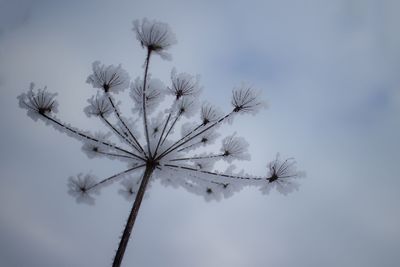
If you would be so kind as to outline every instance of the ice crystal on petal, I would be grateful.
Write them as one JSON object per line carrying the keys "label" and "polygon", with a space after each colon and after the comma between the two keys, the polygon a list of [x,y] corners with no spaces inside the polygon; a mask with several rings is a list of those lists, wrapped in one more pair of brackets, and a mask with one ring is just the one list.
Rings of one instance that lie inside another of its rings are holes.
{"label": "ice crystal on petal", "polygon": [[151,21],[146,18],[145,17],[142,21],[136,20],[133,21],[133,30],[136,34],[138,40],[142,46],[148,49],[148,51],[153,51],[157,53],[164,59],[169,59],[172,57],[164,51],[168,49],[177,42],[175,35],[171,30],[168,24],[160,22],[153,20]]}
{"label": "ice crystal on petal", "polygon": [[118,66],[110,65],[109,66],[101,65],[100,61],[96,61],[92,64],[93,74],[89,75],[86,82],[90,84],[95,88],[103,89],[106,93],[109,92],[118,93],[124,90],[129,87],[129,82],[130,80],[129,75],[119,64]]}
{"label": "ice crystal on petal", "polygon": [[47,115],[57,112],[58,103],[55,99],[57,93],[51,93],[47,92],[47,87],[37,89],[35,93],[34,87],[36,86],[31,82],[29,91],[27,93],[23,93],[18,96],[19,106],[27,110],[27,115],[36,121],[42,115]]}
{"label": "ice crystal on petal", "polygon": [[96,185],[96,181],[94,177],[92,175],[88,174],[83,174],[81,173],[76,176],[75,177],[71,176],[68,181],[68,189],[69,187],[68,193],[74,197],[75,197],[77,202],[79,203],[94,204],[94,199],[92,195],[99,192],[93,187]]}

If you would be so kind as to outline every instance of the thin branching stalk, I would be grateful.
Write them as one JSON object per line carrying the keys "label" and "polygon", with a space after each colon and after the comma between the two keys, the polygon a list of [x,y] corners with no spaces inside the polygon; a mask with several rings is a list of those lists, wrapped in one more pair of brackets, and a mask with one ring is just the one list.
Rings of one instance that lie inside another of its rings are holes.
{"label": "thin branching stalk", "polygon": [[182,166],[171,164],[164,164],[164,166],[173,168],[174,169],[180,169],[187,170],[193,172],[197,172],[207,174],[214,176],[221,177],[237,179],[242,180],[262,180],[266,178],[258,177],[249,177],[233,175],[225,174],[216,172],[201,170],[194,168],[186,166]]}
{"label": "thin branching stalk", "polygon": [[119,120],[128,132],[131,137],[138,147],[139,148],[134,147],[137,151],[143,153],[146,157],[146,154],[142,147],[135,136],[133,134],[129,127],[127,126],[125,122],[120,115],[120,114],[113,101],[110,95],[107,94],[109,100],[113,108],[114,112]]}
{"label": "thin branching stalk", "polygon": [[136,151],[141,152],[139,148],[138,148],[136,144],[132,143],[132,142],[127,136],[122,133],[117,129],[116,129],[114,125],[113,125],[102,115],[100,116],[104,123],[108,126],[119,136],[128,144],[132,146]]}
{"label": "thin branching stalk", "polygon": [[162,139],[167,126],[172,114],[172,111],[170,111],[170,112],[165,123],[162,131],[157,144],[154,154],[157,155],[158,150]]}
{"label": "thin branching stalk", "polygon": [[101,185],[105,183],[110,182],[114,179],[120,176],[128,173],[140,168],[144,167],[147,164],[141,164],[128,169],[119,173],[113,175],[107,178],[106,178],[99,182],[87,188],[86,190],[90,190]]}
{"label": "thin branching stalk", "polygon": [[128,154],[138,159],[143,160],[141,157],[131,152],[112,144],[102,141],[90,136],[80,132],[72,128],[45,114],[40,114],[44,117],[50,121],[63,128],[77,135],[92,141],[98,142],[109,147],[120,151]]}
{"label": "thin branching stalk", "polygon": [[161,145],[164,144],[164,143],[168,136],[171,132],[179,118],[180,118],[181,114],[180,112],[179,114],[177,114],[169,129],[163,139],[161,143]]}
{"label": "thin branching stalk", "polygon": [[218,154],[214,155],[202,156],[186,157],[184,158],[178,158],[172,159],[169,161],[188,161],[192,160],[207,159],[220,158],[226,155],[224,154]]}
{"label": "thin branching stalk", "polygon": [[234,111],[233,111],[229,113],[215,122],[211,125],[199,132],[185,140],[184,141],[181,139],[183,141],[182,143],[176,142],[175,145],[170,146],[170,147],[163,152],[157,159],[159,159],[165,156],[182,146],[188,142],[192,140],[198,136],[214,127],[218,124],[222,122],[232,115]]}

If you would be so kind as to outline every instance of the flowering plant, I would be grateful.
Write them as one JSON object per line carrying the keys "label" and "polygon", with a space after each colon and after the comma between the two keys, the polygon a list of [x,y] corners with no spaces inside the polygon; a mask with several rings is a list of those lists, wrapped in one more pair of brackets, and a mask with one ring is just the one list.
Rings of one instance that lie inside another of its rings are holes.
{"label": "flowering plant", "polygon": [[[123,188],[119,191],[129,200],[135,199],[112,266],[120,266],[136,217],[149,182],[158,179],[164,184],[182,187],[189,191],[202,196],[207,200],[228,197],[245,186],[258,186],[262,192],[267,193],[274,187],[281,193],[286,194],[298,188],[295,180],[300,174],[295,168],[295,161],[291,158],[283,161],[278,157],[268,165],[267,173],[263,176],[253,176],[242,172],[234,173],[232,162],[236,160],[249,160],[250,156],[247,151],[249,144],[235,133],[222,139],[222,145],[219,152],[194,152],[213,144],[219,137],[218,128],[225,123],[231,123],[235,116],[242,114],[254,114],[266,106],[260,96],[260,92],[244,84],[233,89],[231,102],[232,108],[228,113],[224,114],[216,107],[207,102],[199,103],[199,96],[202,90],[197,76],[172,70],[170,85],[166,86],[159,80],[151,77],[149,70],[151,56],[158,53],[163,59],[171,57],[166,51],[177,41],[167,24],[145,19],[141,21],[134,21],[134,31],[141,45],[146,51],[143,78],[138,78],[131,83],[129,75],[121,66],[105,65],[96,60],[92,65],[93,72],[86,81],[99,91],[88,100],[88,106],[83,110],[88,117],[97,117],[104,123],[109,131],[93,133],[81,130],[63,122],[55,116],[57,109],[56,94],[49,93],[46,88],[35,90],[32,83],[28,92],[18,96],[20,106],[27,110],[29,116],[35,120],[40,119],[53,126],[58,130],[78,139],[83,142],[82,150],[90,157],[105,157],[122,160],[128,164],[127,169],[104,179],[97,180],[92,174],[80,174],[69,178],[69,192],[79,202],[94,204],[94,194],[98,194],[100,187],[121,179]],[[128,89],[134,104],[133,112],[141,118],[143,125],[136,125],[136,121],[127,118],[122,115],[119,107],[120,103],[115,100],[115,95]],[[229,165],[226,171],[219,171],[214,168],[214,162],[224,159]],[[159,105],[168,95],[171,106],[163,111]],[[200,120],[196,123],[186,121],[198,113]],[[177,137],[174,131],[181,124],[181,135]],[[112,133],[118,142],[110,140]],[[158,110],[158,114],[151,117]]]}

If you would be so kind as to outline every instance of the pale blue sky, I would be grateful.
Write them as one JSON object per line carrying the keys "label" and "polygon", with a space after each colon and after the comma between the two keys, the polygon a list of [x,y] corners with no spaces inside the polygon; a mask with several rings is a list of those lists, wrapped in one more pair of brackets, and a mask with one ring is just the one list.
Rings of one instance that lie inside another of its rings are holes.
{"label": "pale blue sky", "polygon": [[178,43],[171,50],[173,61],[167,62],[154,58],[151,73],[167,83],[172,68],[200,75],[204,87],[203,98],[228,110],[232,87],[245,81],[262,90],[271,107],[257,115],[238,119],[232,127],[222,128],[225,135],[235,131],[249,141],[252,160],[241,165],[256,174],[262,174],[266,169],[266,164],[277,152],[297,158],[299,167],[307,172],[299,191],[285,197],[275,192],[265,196],[252,187],[220,202],[208,202],[183,190],[153,184],[142,206],[124,261],[124,266],[202,267],[327,266],[355,267],[399,266],[400,226],[400,186],[398,164],[400,160],[400,81],[398,73],[400,66],[399,2],[395,1],[351,0],[321,1],[62,1],[2,1],[0,5],[0,121],[2,126],[0,144],[0,266],[109,266],[131,204],[116,193],[120,187],[116,184],[107,188],[97,197],[95,206],[78,205],[67,193],[67,178],[78,173],[90,171],[103,178],[125,166],[114,161],[88,159],[80,150],[80,143],[28,118],[24,110],[18,109],[16,96],[27,89],[31,80],[59,94],[60,118],[82,128],[93,128],[99,125],[83,115],[86,99],[95,92],[85,81],[91,70],[91,63],[96,59],[108,64],[121,64],[134,77],[141,75],[144,54],[131,30],[133,19],[148,17],[169,23],[177,35]]}

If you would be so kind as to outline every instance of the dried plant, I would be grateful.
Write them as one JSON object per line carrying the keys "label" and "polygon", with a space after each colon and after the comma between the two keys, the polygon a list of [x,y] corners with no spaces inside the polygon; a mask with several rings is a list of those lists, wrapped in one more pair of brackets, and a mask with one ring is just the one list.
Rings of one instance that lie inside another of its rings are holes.
{"label": "dried plant", "polygon": [[[220,135],[217,131],[222,124],[232,122],[235,116],[243,114],[254,114],[266,106],[260,97],[260,92],[244,84],[233,89],[231,102],[232,108],[228,113],[224,114],[216,107],[207,102],[199,103],[199,96],[202,89],[199,84],[199,78],[186,73],[179,73],[174,69],[171,74],[170,86],[166,86],[159,80],[152,78],[149,72],[150,58],[157,54],[164,58],[171,58],[167,52],[168,48],[177,42],[168,24],[144,19],[140,21],[135,21],[133,30],[146,53],[143,78],[138,78],[132,82],[127,71],[123,70],[121,66],[103,65],[98,61],[93,63],[93,72],[87,79],[87,83],[98,89],[97,93],[88,100],[88,105],[84,110],[88,117],[98,117],[111,132],[101,133],[93,133],[81,130],[63,122],[55,116],[57,109],[56,94],[48,93],[46,88],[35,90],[32,83],[28,92],[18,96],[20,107],[26,109],[29,116],[36,121],[40,119],[53,126],[58,130],[78,139],[83,142],[82,150],[90,157],[105,157],[122,160],[128,164],[127,169],[99,181],[91,174],[80,174],[69,178],[69,192],[79,202],[94,204],[94,194],[98,193],[101,187],[118,180],[122,181],[123,188],[120,193],[134,202],[123,233],[112,266],[120,266],[133,226],[149,181],[160,180],[162,184],[182,187],[189,191],[202,196],[207,200],[228,197],[246,186],[258,186],[262,192],[267,193],[274,187],[281,193],[286,194],[297,188],[296,178],[300,176],[293,159],[280,160],[279,155],[270,163],[264,176],[254,176],[243,172],[233,173],[234,165],[230,164],[236,160],[248,160],[250,156],[247,151],[248,145],[244,138],[238,137],[235,133],[222,139],[222,148],[216,152],[196,152],[205,148],[216,141]],[[134,120],[123,117],[119,108],[120,103],[115,100],[115,95],[126,89],[130,89],[130,95],[134,103],[133,113],[142,121],[144,125],[136,125]],[[229,166],[226,171],[215,170],[214,163],[223,159]],[[171,104],[169,108],[164,110],[158,105],[168,96]],[[199,114],[198,123],[190,122],[195,114]],[[181,136],[173,132],[179,124],[181,128]],[[118,144],[110,139],[112,132],[118,140]],[[151,116],[158,109],[158,115]]]}

